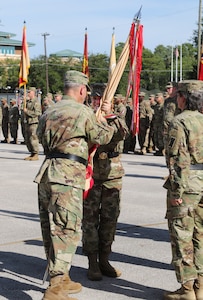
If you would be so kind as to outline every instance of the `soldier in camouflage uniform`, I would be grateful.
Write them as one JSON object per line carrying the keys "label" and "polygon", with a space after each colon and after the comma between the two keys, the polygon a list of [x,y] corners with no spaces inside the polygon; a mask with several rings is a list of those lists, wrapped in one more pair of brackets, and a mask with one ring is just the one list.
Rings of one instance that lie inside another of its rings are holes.
{"label": "soldier in camouflage uniform", "polygon": [[144,100],[145,94],[146,93],[142,92],[139,95],[139,128],[138,139],[140,147],[140,154],[141,154],[145,155],[147,152],[147,150],[149,142],[150,124],[151,122],[153,113],[151,108],[149,100]]}
{"label": "soldier in camouflage uniform", "polygon": [[170,175],[164,186],[167,190],[167,211],[166,216],[168,223],[172,249],[172,262],[174,266],[178,282],[182,285],[180,289],[174,292],[167,292],[164,296],[165,300],[203,300],[203,242],[202,238],[203,234],[203,115],[198,111],[203,101],[203,82],[196,80],[186,80],[179,83],[177,94],[177,103],[182,112],[178,115],[170,122],[168,136],[169,134],[167,157]]}
{"label": "soldier in camouflage uniform", "polygon": [[113,137],[109,144],[99,147],[94,155],[93,166],[93,174],[94,184],[87,198],[84,202],[83,227],[83,236],[82,240],[83,244],[83,251],[88,257],[89,266],[87,275],[90,280],[101,280],[103,275],[111,277],[118,277],[121,275],[121,271],[115,269],[109,262],[109,256],[111,252],[111,247],[115,236],[117,220],[120,212],[120,197],[122,185],[122,178],[124,174],[124,170],[120,159],[121,151],[119,144],[125,137],[128,131],[128,129],[124,119],[115,115],[115,119],[109,119],[108,123],[113,127],[115,132]]}
{"label": "soldier in camouflage uniform", "polygon": [[3,97],[2,99],[1,97],[2,109],[2,130],[4,138],[4,140],[0,142],[5,143],[9,143],[9,107],[7,101],[7,99]]}
{"label": "soldier in camouflage uniform", "polygon": [[[122,94],[116,94],[114,98],[114,113],[118,116],[124,120],[125,120],[126,112],[126,107],[123,102],[124,102],[124,96],[123,98]],[[123,138],[121,142],[120,140],[118,147],[120,148],[118,149],[119,153],[123,153],[124,145],[124,140]]]}
{"label": "soldier in camouflage uniform", "polygon": [[166,98],[164,102],[163,113],[163,137],[165,153],[165,154],[167,158],[167,154],[168,134],[168,129],[169,125],[173,118],[181,112],[177,104],[177,83],[175,82],[168,82],[166,86],[166,89],[168,93],[168,97]]}
{"label": "soldier in camouflage uniform", "polygon": [[17,144],[18,125],[19,118],[20,118],[18,106],[16,104],[16,100],[12,98],[10,102],[11,106],[9,110],[9,116],[10,132],[11,136],[13,139],[14,140],[10,142],[13,144]]}
{"label": "soldier in camouflage uniform", "polygon": [[36,89],[35,87],[31,87],[28,91],[28,95],[25,108],[23,108],[24,115],[25,129],[25,142],[28,149],[31,154],[29,155],[31,156],[26,157],[25,160],[32,161],[38,160],[39,145],[39,141],[36,133],[39,121],[39,118],[41,114],[41,106],[36,96]]}
{"label": "soldier in camouflage uniform", "polygon": [[164,101],[163,94],[161,93],[157,93],[155,97],[156,103],[158,103],[154,106],[153,123],[153,127],[154,141],[156,149],[156,152],[153,154],[156,156],[163,156],[164,154],[164,150],[163,131],[163,111]]}
{"label": "soldier in camouflage uniform", "polygon": [[[95,145],[109,143],[115,130],[108,125],[105,118],[101,116],[101,123],[98,123],[92,109],[83,104],[87,95],[88,77],[79,71],[66,71],[64,85],[64,95],[61,101],[46,110],[40,119],[39,126],[37,132],[39,139],[42,144],[46,157],[34,181],[38,183],[38,188],[39,210],[43,241],[46,255],[48,259],[49,263],[50,285],[46,291],[43,300],[73,300],[67,294],[81,291],[82,285],[79,283],[72,282],[69,276],[73,255],[74,255],[81,235],[81,226],[83,202],[83,192],[85,185],[86,168],[88,156],[88,147],[95,143]],[[104,112],[109,113],[111,105],[104,102],[102,108]]]}

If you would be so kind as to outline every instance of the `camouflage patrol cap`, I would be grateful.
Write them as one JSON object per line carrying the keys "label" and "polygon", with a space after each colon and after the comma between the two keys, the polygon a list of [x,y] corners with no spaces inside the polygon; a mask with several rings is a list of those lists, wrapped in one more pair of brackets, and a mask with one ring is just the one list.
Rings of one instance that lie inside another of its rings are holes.
{"label": "camouflage patrol cap", "polygon": [[181,92],[188,92],[190,93],[199,91],[203,92],[203,81],[199,80],[184,80],[178,83],[178,90],[176,91]]}
{"label": "camouflage patrol cap", "polygon": [[56,92],[54,96],[62,96],[62,92],[61,91],[57,91],[59,92]]}
{"label": "camouflage patrol cap", "polygon": [[69,83],[75,83],[79,84],[86,85],[87,89],[88,90],[90,91],[91,90],[88,84],[89,81],[87,76],[83,73],[78,71],[72,70],[65,72],[64,83],[65,85]]}
{"label": "camouflage patrol cap", "polygon": [[141,92],[140,91],[139,96],[144,97],[145,97],[145,92]]}
{"label": "camouflage patrol cap", "polygon": [[168,88],[178,87],[176,86],[178,85],[177,82],[173,82],[175,81],[171,82],[168,82],[165,88],[167,89]]}
{"label": "camouflage patrol cap", "polygon": [[150,93],[149,98],[154,98],[155,96],[155,94],[151,94]]}
{"label": "camouflage patrol cap", "polygon": [[116,99],[121,98],[124,96],[121,94],[115,94],[114,98]]}
{"label": "camouflage patrol cap", "polygon": [[16,103],[16,99],[14,98],[13,97],[10,101],[10,103]]}
{"label": "camouflage patrol cap", "polygon": [[36,88],[34,87],[30,87],[29,89],[28,87],[28,92],[32,91],[36,92]]}
{"label": "camouflage patrol cap", "polygon": [[160,93],[156,93],[155,97],[158,98],[159,97],[163,97],[163,93],[159,92]]}
{"label": "camouflage patrol cap", "polygon": [[166,88],[172,88],[173,87],[173,83],[172,82],[168,82],[166,86]]}

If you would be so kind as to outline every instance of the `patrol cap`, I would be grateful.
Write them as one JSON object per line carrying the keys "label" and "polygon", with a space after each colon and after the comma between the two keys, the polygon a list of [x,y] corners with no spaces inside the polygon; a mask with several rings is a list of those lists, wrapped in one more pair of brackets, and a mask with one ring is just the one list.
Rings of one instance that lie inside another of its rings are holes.
{"label": "patrol cap", "polygon": [[150,93],[149,98],[154,98],[155,96],[155,94],[151,94]]}
{"label": "patrol cap", "polygon": [[128,98],[127,101],[127,103],[131,103],[132,102],[132,98]]}
{"label": "patrol cap", "polygon": [[32,91],[36,92],[36,88],[34,87],[30,87],[28,90],[28,92]]}
{"label": "patrol cap", "polygon": [[156,98],[161,97],[163,97],[163,93],[160,92],[155,94],[157,95],[155,96]]}
{"label": "patrol cap", "polygon": [[172,82],[168,82],[166,86],[166,88],[172,88],[173,87],[173,83]]}
{"label": "patrol cap", "polygon": [[79,84],[86,85],[87,89],[88,90],[90,91],[91,90],[88,84],[89,81],[87,76],[83,73],[78,71],[72,70],[65,72],[64,83],[65,85],[69,83],[75,83]]}
{"label": "patrol cap", "polygon": [[6,100],[7,102],[7,99],[5,97],[1,97],[1,101]]}
{"label": "patrol cap", "polygon": [[54,96],[62,96],[62,92],[61,91],[57,91],[59,92],[56,92]]}
{"label": "patrol cap", "polygon": [[116,99],[121,98],[124,96],[121,94],[115,94],[114,98]]}
{"label": "patrol cap", "polygon": [[144,97],[145,97],[145,92],[141,92],[140,91],[139,96]]}
{"label": "patrol cap", "polygon": [[173,81],[174,82],[168,82],[166,86],[166,89],[169,88],[177,87],[178,85],[178,83]]}
{"label": "patrol cap", "polygon": [[178,83],[178,87],[177,91],[180,92],[187,92],[191,93],[194,92],[199,91],[203,92],[203,81],[199,80],[184,80]]}
{"label": "patrol cap", "polygon": [[10,101],[10,103],[16,103],[16,99],[12,98]]}

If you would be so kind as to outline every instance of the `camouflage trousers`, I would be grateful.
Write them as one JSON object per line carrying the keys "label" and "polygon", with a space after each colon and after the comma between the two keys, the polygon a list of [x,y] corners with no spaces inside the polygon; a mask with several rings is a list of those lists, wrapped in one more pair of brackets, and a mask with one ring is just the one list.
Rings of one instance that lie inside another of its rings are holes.
{"label": "camouflage trousers", "polygon": [[111,246],[114,240],[116,230],[117,220],[120,213],[120,192],[122,184],[122,179],[121,178],[108,181],[112,183],[108,188],[103,184],[106,182],[100,183],[96,181],[87,198],[83,203],[83,211],[82,232],[83,252],[87,254],[103,252],[110,253],[111,251]]}
{"label": "camouflage trousers", "polygon": [[[203,208],[202,203],[193,207],[185,207],[181,208],[182,204],[178,207],[168,207],[168,211],[167,216],[171,243],[172,253],[172,263],[175,269],[177,280],[182,284],[190,280],[196,279],[199,274],[203,274]],[[184,199],[187,202],[192,202],[194,203],[199,196],[199,202],[201,199],[201,195],[183,194],[182,198],[184,204]],[[167,195],[168,201],[170,194],[170,190]]]}
{"label": "camouflage trousers", "polygon": [[17,139],[18,127],[18,122],[16,123],[10,123],[10,132],[11,136],[13,139]]}
{"label": "camouflage trousers", "polygon": [[25,123],[25,142],[29,152],[32,153],[37,154],[39,151],[39,141],[36,133],[38,125],[39,124],[29,124]]}
{"label": "camouflage trousers", "polygon": [[65,274],[69,272],[73,256],[75,253],[81,237],[82,200],[82,190],[74,187],[51,183],[40,183],[38,186],[39,212],[43,241],[46,255],[49,262],[49,272],[51,277],[61,274]]}

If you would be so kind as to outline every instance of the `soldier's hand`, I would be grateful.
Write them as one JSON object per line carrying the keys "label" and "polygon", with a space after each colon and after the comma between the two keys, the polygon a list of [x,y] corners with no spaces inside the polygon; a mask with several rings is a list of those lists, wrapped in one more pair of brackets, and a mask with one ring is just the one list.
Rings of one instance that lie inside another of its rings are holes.
{"label": "soldier's hand", "polygon": [[27,108],[23,108],[24,113],[27,113]]}
{"label": "soldier's hand", "polygon": [[180,198],[178,199],[171,199],[170,202],[172,206],[177,206],[181,204],[182,203],[182,199]]}
{"label": "soldier's hand", "polygon": [[102,111],[106,114],[110,114],[111,112],[111,108],[112,106],[111,101],[105,100],[104,100],[101,106],[101,111]]}

